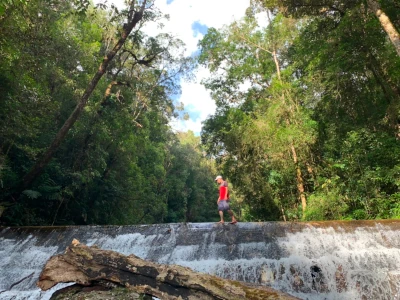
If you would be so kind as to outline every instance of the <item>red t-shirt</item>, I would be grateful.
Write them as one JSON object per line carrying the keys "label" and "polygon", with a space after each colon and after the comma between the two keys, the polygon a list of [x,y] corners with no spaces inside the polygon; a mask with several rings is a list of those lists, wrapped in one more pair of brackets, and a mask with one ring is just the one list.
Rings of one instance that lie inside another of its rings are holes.
{"label": "red t-shirt", "polygon": [[229,198],[228,187],[228,183],[225,181],[224,181],[220,184],[219,189],[220,200],[228,200]]}

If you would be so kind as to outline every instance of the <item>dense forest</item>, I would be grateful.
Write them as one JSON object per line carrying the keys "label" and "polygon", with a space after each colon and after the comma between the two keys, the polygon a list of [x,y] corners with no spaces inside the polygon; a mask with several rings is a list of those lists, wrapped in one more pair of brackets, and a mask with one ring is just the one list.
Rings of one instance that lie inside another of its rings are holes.
{"label": "dense forest", "polygon": [[[144,29],[147,23],[163,24],[167,17],[157,9],[153,0],[128,1],[124,11],[112,5],[94,4],[86,0],[9,0],[0,4],[0,225],[140,224],[170,222],[201,222],[218,220],[216,202],[218,189],[213,179],[219,173],[228,179],[231,191],[231,205],[241,221],[400,218],[400,5],[396,0],[296,1],[252,0],[244,18],[222,28],[211,28],[200,42],[198,56],[184,56],[185,44],[171,33],[148,36]],[[198,65],[210,70],[210,77],[203,82],[217,105],[217,111],[204,122],[200,138],[192,132],[174,132],[169,123],[184,113],[179,102],[180,80],[191,80]]]}
{"label": "dense forest", "polygon": [[[190,77],[195,64],[192,58],[183,56],[183,43],[170,35],[148,36],[141,30],[147,22],[163,22],[164,16],[151,3],[132,3],[130,10],[120,11],[115,7],[94,7],[83,1],[57,1],[35,0],[31,1],[10,1],[0,9],[0,87],[1,91],[0,136],[1,223],[9,225],[124,224],[175,222],[197,222],[218,219],[215,209],[217,189],[213,180],[216,172],[212,160],[204,156],[200,144],[200,139],[191,132],[175,134],[170,128],[169,121],[179,113],[179,104],[172,100],[179,92],[179,78]],[[134,25],[129,34],[127,30],[130,25]]]}

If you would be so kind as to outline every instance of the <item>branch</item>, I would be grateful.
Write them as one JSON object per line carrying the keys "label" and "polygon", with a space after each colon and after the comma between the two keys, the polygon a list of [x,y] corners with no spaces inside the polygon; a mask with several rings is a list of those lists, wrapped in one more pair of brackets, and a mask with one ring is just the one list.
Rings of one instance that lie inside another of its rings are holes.
{"label": "branch", "polygon": [[6,291],[10,291],[13,287],[17,285],[26,279],[32,276],[35,272],[32,272],[31,274],[14,283],[11,285],[9,289],[1,291],[0,294],[6,292]]}
{"label": "branch", "polygon": [[131,87],[130,83],[129,82],[113,81],[107,86],[107,88],[103,97],[103,99],[102,103],[103,103],[105,99],[111,95],[111,91],[113,86],[117,85],[118,86],[124,86]]}
{"label": "branch", "polygon": [[259,49],[264,51],[272,55],[273,55],[273,52],[265,48],[264,48],[257,44],[251,41],[247,38],[240,34],[237,28],[235,28],[235,30],[237,34],[239,37],[240,38],[244,41],[254,46]]}
{"label": "branch", "polygon": [[144,66],[150,67],[151,62],[160,54],[163,52],[164,52],[164,50],[156,53],[151,56],[150,58],[146,59],[145,60],[146,56],[142,59],[138,59],[136,55],[132,51],[127,49],[123,49],[122,51],[128,53],[133,57],[137,64],[146,65]]}

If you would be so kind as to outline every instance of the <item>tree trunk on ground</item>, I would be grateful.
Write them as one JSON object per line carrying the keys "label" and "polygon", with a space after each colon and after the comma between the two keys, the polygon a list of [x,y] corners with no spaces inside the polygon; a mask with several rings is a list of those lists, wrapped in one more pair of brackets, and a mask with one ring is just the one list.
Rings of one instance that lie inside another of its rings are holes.
{"label": "tree trunk on ground", "polygon": [[25,189],[30,186],[33,181],[38,177],[49,162],[60,145],[65,138],[68,132],[77,120],[86,105],[88,100],[95,88],[107,69],[107,66],[124,44],[129,35],[138,22],[142,19],[146,4],[146,0],[144,1],[139,11],[134,12],[134,5],[135,1],[132,2],[128,16],[128,20],[124,27],[120,38],[111,51],[107,53],[99,67],[98,70],[88,85],[85,91],[74,110],[64,124],[43,156],[33,167],[29,173],[24,176],[22,184],[22,189]]}
{"label": "tree trunk on ground", "polygon": [[47,290],[59,283],[74,282],[84,286],[93,286],[97,283],[122,286],[139,293],[152,295],[161,299],[233,299],[298,299],[266,287],[256,287],[240,282],[222,279],[211,275],[195,272],[188,268],[174,265],[169,266],[146,261],[133,255],[125,256],[116,252],[107,250],[101,250],[94,246],[89,247],[74,240],[64,254],[51,257],[44,267],[37,284],[42,290]]}
{"label": "tree trunk on ground", "polygon": [[302,209],[303,213],[303,215],[306,209],[307,203],[305,192],[303,179],[301,169],[299,165],[298,160],[297,153],[293,144],[292,143],[291,148],[292,153],[294,164],[295,162],[296,170],[296,174],[297,186],[301,201],[302,205]]}
{"label": "tree trunk on ground", "polygon": [[384,30],[388,35],[396,50],[399,56],[400,56],[400,35],[389,18],[382,10],[380,7],[379,3],[375,0],[368,0],[368,3],[369,7],[372,11],[378,18]]}

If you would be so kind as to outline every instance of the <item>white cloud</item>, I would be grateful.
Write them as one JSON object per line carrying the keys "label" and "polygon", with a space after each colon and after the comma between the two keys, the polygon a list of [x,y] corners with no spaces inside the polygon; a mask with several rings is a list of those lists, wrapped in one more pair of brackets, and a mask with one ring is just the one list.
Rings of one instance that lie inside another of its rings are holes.
{"label": "white cloud", "polygon": [[[196,21],[208,27],[220,28],[224,25],[229,24],[236,19],[243,17],[246,9],[249,5],[249,0],[231,1],[233,0],[174,0],[171,4],[167,5],[165,0],[161,0],[155,3],[162,12],[170,15],[170,20],[166,22],[163,31],[172,33],[177,37],[183,40],[186,45],[186,54],[190,55],[198,49],[197,46],[198,41],[203,38],[203,34],[193,35],[192,24]],[[184,103],[185,107],[190,107],[191,111],[195,111],[199,113],[199,117],[194,120],[192,118],[188,120],[175,120],[170,125],[176,130],[182,131],[191,130],[198,134],[201,130],[201,122],[205,120],[208,116],[214,114],[216,106],[209,93],[200,83],[202,79],[209,77],[208,69],[200,68],[196,75],[196,81],[190,83],[181,81],[182,93],[179,101]]]}
{"label": "white cloud", "polygon": [[197,72],[197,78],[195,82],[181,82],[182,92],[180,99],[181,102],[183,102],[186,108],[190,108],[190,110],[199,113],[198,117],[187,120],[176,120],[171,124],[174,129],[180,131],[184,131],[191,130],[198,134],[201,130],[201,122],[205,120],[208,116],[214,114],[216,107],[215,102],[211,98],[209,92],[200,84],[200,80],[208,76],[209,74],[208,70],[202,67],[201,66]]}
{"label": "white cloud", "polygon": [[257,23],[260,28],[264,28],[268,26],[269,22],[269,18],[268,13],[264,11],[264,12],[259,13],[255,15],[255,16]]}
{"label": "white cloud", "polygon": [[[171,20],[163,22],[165,26],[161,29],[154,23],[149,23],[144,29],[146,33],[153,36],[159,33],[164,32],[170,33],[179,38],[186,44],[186,55],[190,55],[198,49],[197,46],[198,41],[203,38],[202,34],[193,35],[192,24],[196,21],[208,27],[220,28],[244,16],[246,8],[250,5],[250,0],[175,0],[171,3],[167,5],[167,0],[157,0],[155,4],[163,14],[169,14]],[[197,73],[197,79],[190,83],[181,81],[182,93],[179,101],[183,103],[186,107],[190,106],[191,110],[199,113],[200,117],[195,120],[175,120],[170,124],[174,129],[182,131],[191,130],[198,134],[201,129],[201,124],[207,117],[215,112],[215,103],[211,98],[208,91],[200,84],[201,79],[209,77],[209,71],[201,67]],[[120,7],[123,0],[118,0],[113,2]]]}

